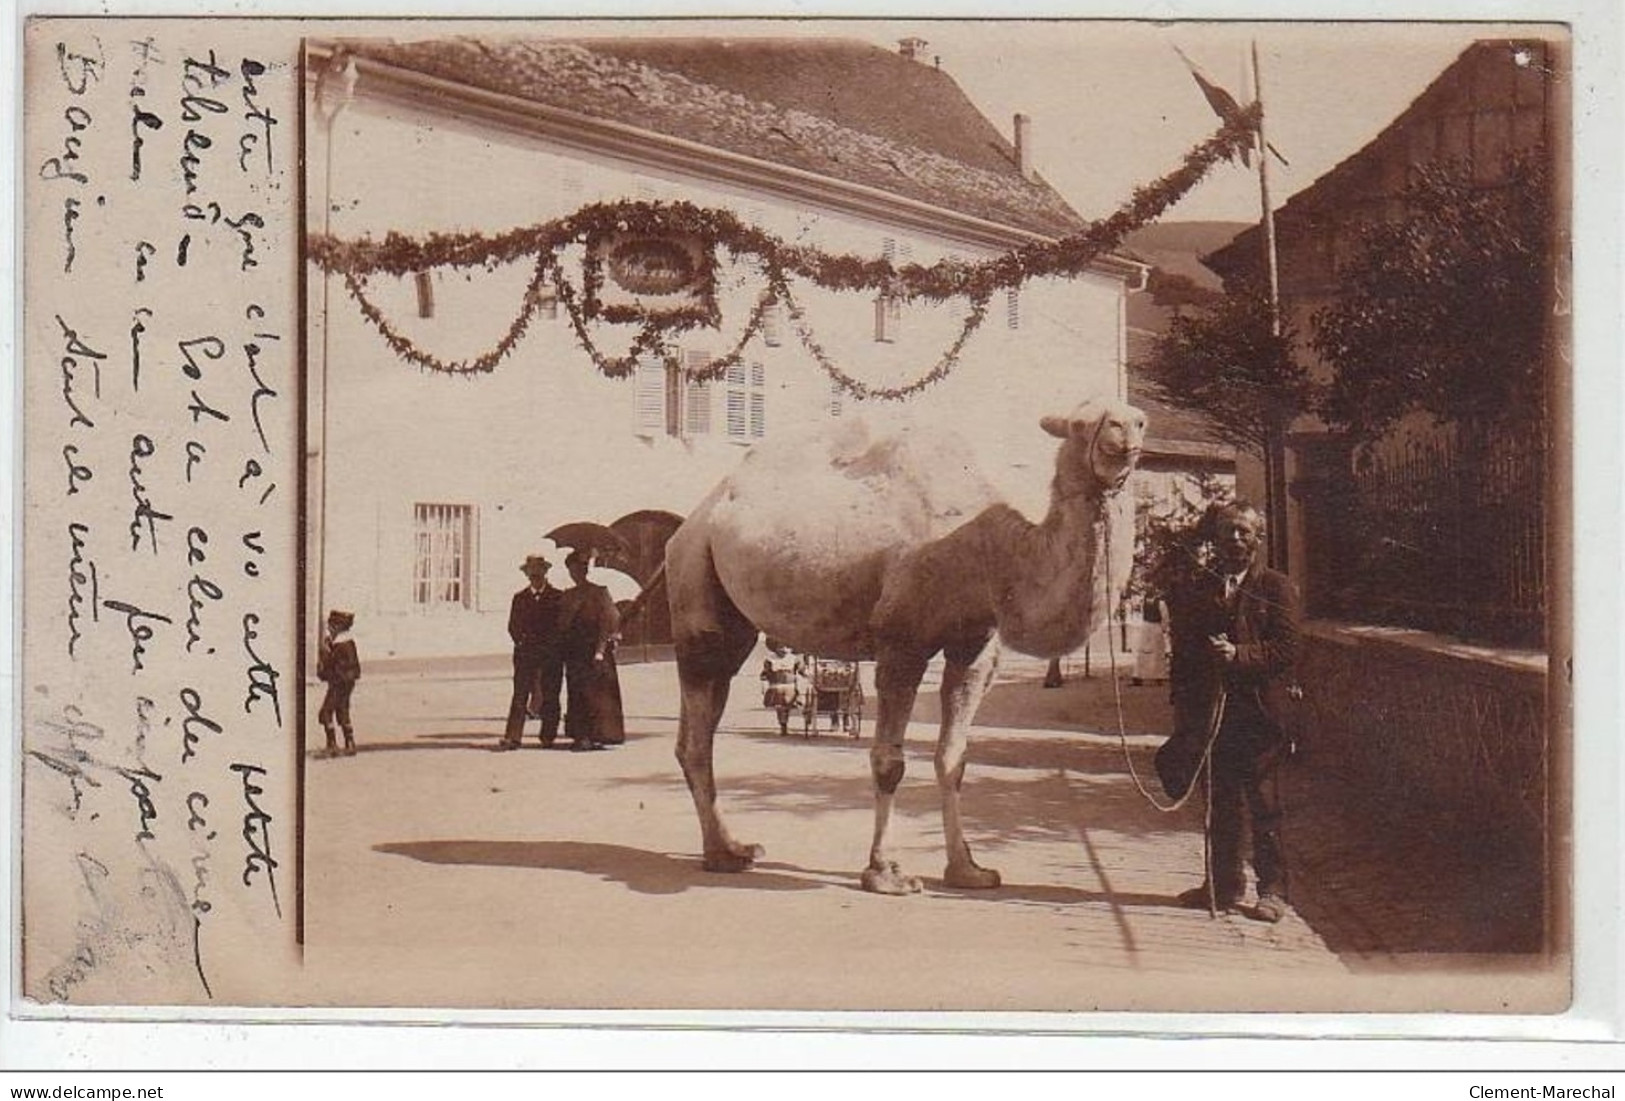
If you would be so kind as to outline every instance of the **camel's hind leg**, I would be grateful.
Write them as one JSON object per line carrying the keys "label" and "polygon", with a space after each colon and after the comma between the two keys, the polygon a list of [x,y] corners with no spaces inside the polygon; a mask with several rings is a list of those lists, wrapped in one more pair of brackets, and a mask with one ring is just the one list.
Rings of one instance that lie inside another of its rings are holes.
{"label": "camel's hind leg", "polygon": [[890,820],[897,790],[905,771],[904,738],[919,684],[927,665],[927,657],[909,648],[882,648],[876,662],[876,684],[879,701],[875,738],[870,753],[875,792],[875,821],[869,863],[861,878],[863,889],[876,893],[898,895],[918,892],[922,886],[917,878],[904,874],[891,854],[888,839]]}
{"label": "camel's hind leg", "polygon": [[942,722],[934,762],[941,795],[947,859],[943,883],[954,888],[989,889],[1000,886],[999,872],[976,865],[965,839],[960,811],[960,790],[964,776],[969,730],[982,697],[992,682],[998,660],[998,641],[991,637],[979,643],[948,649],[941,690]]}
{"label": "camel's hind leg", "polygon": [[731,681],[746,660],[758,636],[755,627],[745,620],[723,590],[704,548],[680,539],[685,533],[680,530],[668,546],[668,576],[671,586],[674,636],[681,695],[676,755],[697,809],[702,832],[704,866],[708,871],[735,872],[747,869],[764,853],[760,846],[734,842],[718,811],[713,762],[713,738],[728,697]]}

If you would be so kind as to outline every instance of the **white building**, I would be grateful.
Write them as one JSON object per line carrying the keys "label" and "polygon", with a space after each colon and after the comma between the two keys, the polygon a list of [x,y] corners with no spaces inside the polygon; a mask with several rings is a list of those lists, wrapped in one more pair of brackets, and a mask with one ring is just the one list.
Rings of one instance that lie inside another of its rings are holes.
{"label": "white building", "polygon": [[[549,300],[495,371],[467,378],[426,371],[399,357],[362,313],[341,277],[309,267],[307,563],[311,604],[355,609],[371,657],[488,653],[504,650],[508,596],[524,582],[517,566],[554,526],[579,519],[618,525],[651,569],[666,533],[758,438],[877,405],[952,426],[984,452],[988,474],[1031,514],[1044,508],[1054,447],[1036,420],[1094,394],[1125,395],[1123,301],[1143,269],[1107,256],[1078,279],[1036,279],[996,296],[948,376],[903,403],[860,402],[834,383],[827,367],[872,386],[902,386],[937,367],[965,325],[965,302],[899,304],[795,282],[803,322],[776,307],[725,378],[699,383],[650,359],[619,381],[597,371],[565,309]],[[726,211],[790,244],[927,266],[950,256],[976,262],[1078,230],[1084,222],[1031,168],[1031,129],[1018,115],[1013,143],[975,109],[947,73],[919,59],[912,41],[897,53],[853,41],[818,39],[442,39],[414,44],[370,41],[312,44],[306,57],[308,230],[344,240],[455,232],[495,233],[557,220],[591,203],[680,200]],[[520,311],[532,261],[490,271],[442,268],[405,278],[371,277],[365,294],[394,329],[443,361],[471,358],[496,346]],[[757,266],[721,255],[716,278],[720,324],[686,331],[679,342],[684,366],[698,366],[733,349],[764,283]],[[624,355],[632,334],[602,324],[595,335],[604,356]]]}

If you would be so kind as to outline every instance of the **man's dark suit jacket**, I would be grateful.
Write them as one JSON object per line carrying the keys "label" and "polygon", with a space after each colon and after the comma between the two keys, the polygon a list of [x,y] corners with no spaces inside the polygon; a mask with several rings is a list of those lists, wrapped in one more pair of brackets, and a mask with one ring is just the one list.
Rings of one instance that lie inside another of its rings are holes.
{"label": "man's dark suit jacket", "polygon": [[[1178,593],[1170,603],[1172,648],[1170,683],[1175,712],[1175,732],[1158,756],[1158,769],[1168,793],[1178,798],[1190,784],[1211,731],[1221,688],[1233,700],[1251,700],[1272,741],[1286,737],[1300,628],[1296,588],[1287,576],[1255,562],[1242,579],[1232,610],[1225,602],[1223,576],[1210,576]],[[1225,633],[1236,646],[1235,660],[1226,663],[1212,650],[1209,637]]]}
{"label": "man's dark suit jacket", "polygon": [[522,650],[539,653],[560,651],[561,646],[559,619],[563,592],[550,586],[538,594],[527,587],[514,594],[511,604],[508,631],[516,647]]}

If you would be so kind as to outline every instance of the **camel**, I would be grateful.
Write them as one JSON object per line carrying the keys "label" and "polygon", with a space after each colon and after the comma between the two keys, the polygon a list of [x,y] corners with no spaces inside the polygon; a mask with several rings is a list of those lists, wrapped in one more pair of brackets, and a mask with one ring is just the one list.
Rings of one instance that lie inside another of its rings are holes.
{"label": "camel", "polygon": [[[959,806],[969,728],[997,667],[999,643],[1035,657],[1056,657],[1080,647],[1106,615],[1105,512],[1139,460],[1145,432],[1144,413],[1121,402],[1094,399],[1063,416],[1042,417],[1041,429],[1060,440],[1047,515],[1036,525],[998,497],[958,438],[916,427],[877,431],[860,418],[845,418],[819,437],[756,445],[670,537],[665,567],[681,694],[677,757],[699,814],[705,870],[743,872],[764,854],[761,846],[734,841],[718,810],[712,742],[734,678],[763,630],[803,653],[874,662],[879,715],[869,762],[875,791],[874,834],[861,885],[870,892],[899,896],[921,890],[920,880],[902,872],[887,843],[894,797],[904,774],[904,735],[927,662],[943,653],[942,716],[934,762],[941,798],[947,860],[943,883],[951,888],[990,889],[1000,885],[999,872],[976,864],[964,835]],[[1122,592],[1131,564],[1128,551],[1108,554],[1113,592]]]}

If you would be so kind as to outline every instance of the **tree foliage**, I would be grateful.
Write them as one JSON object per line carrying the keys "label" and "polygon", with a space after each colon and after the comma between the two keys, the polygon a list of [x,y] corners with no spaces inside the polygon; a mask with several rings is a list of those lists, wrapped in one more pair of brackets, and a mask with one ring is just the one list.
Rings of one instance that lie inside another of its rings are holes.
{"label": "tree foliage", "polygon": [[1219,507],[1235,499],[1229,487],[1214,476],[1200,471],[1189,478],[1194,494],[1180,493],[1167,506],[1147,499],[1136,502],[1136,552],[1130,579],[1124,593],[1125,600],[1150,600],[1165,597],[1189,588],[1207,572],[1212,558],[1212,519]]}
{"label": "tree foliage", "polygon": [[1145,371],[1155,395],[1172,405],[1204,416],[1226,442],[1250,451],[1262,451],[1272,424],[1278,427],[1309,407],[1311,389],[1307,374],[1291,355],[1291,331],[1273,334],[1268,297],[1258,288],[1246,286],[1214,298],[1205,309],[1174,316],[1165,335],[1158,339]]}
{"label": "tree foliage", "polygon": [[1155,305],[1172,309],[1176,315],[1190,307],[1203,308],[1211,307],[1222,296],[1221,292],[1202,286],[1189,276],[1168,271],[1160,267],[1154,267],[1147,278],[1146,289]]}
{"label": "tree foliage", "polygon": [[1404,195],[1405,215],[1363,227],[1358,257],[1338,274],[1343,293],[1314,316],[1313,347],[1334,370],[1319,407],[1323,418],[1362,437],[1373,437],[1413,408],[1424,410],[1439,420],[1500,420],[1510,412],[1537,413],[1542,393],[1544,323],[1549,279],[1550,214],[1545,172],[1532,160],[1514,165],[1507,181],[1494,189],[1474,184],[1468,171],[1458,164],[1425,167]]}

